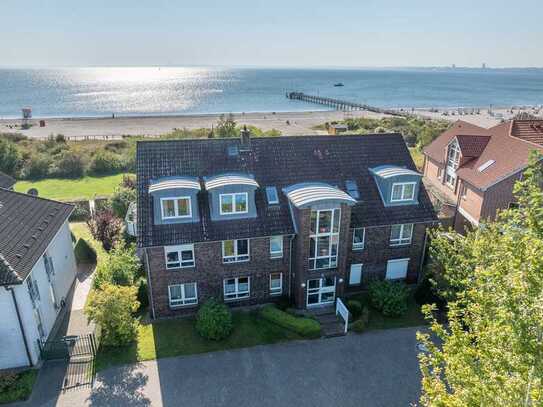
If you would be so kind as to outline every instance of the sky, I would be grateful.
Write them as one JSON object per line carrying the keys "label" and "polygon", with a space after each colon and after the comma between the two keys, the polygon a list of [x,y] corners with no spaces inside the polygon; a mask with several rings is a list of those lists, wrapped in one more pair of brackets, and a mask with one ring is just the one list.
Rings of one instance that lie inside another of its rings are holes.
{"label": "sky", "polygon": [[490,67],[543,67],[543,6],[540,0],[509,1],[497,0],[386,0],[257,0],[199,1],[173,0],[94,0],[90,1],[72,0],[0,0],[0,66],[164,66],[168,65],[263,66],[289,66],[302,67],[335,66],[358,67],[461,66],[480,67],[483,62]]}

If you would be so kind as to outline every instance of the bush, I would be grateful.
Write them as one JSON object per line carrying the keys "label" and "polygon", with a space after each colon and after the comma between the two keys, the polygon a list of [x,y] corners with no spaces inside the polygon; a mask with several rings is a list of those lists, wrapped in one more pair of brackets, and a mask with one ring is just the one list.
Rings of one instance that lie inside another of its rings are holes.
{"label": "bush", "polygon": [[140,304],[137,299],[137,287],[131,287],[117,286],[110,284],[104,284],[100,290],[91,290],[85,309],[88,318],[101,327],[101,343],[107,346],[121,346],[126,345],[134,341],[137,335],[137,331],[139,324],[134,314],[138,309]]}
{"label": "bush", "polygon": [[436,289],[428,278],[426,278],[416,287],[414,294],[415,301],[420,305],[429,304],[436,304],[440,309],[445,305],[445,301],[437,294]]}
{"label": "bush", "polygon": [[346,305],[349,311],[352,315],[353,319],[357,319],[360,315],[362,311],[362,305],[360,301],[354,300],[348,300]]}
{"label": "bush", "polygon": [[136,280],[140,270],[141,266],[139,259],[136,255],[134,246],[130,246],[126,247],[121,245],[110,252],[104,261],[101,261],[97,267],[92,285],[99,290],[105,284],[111,284],[123,286],[132,286]]}
{"label": "bush", "polygon": [[69,219],[70,222],[80,222],[89,220],[90,213],[86,206],[82,205],[84,204],[75,203],[75,206],[73,211]]}
{"label": "bush", "polygon": [[140,304],[140,310],[148,307],[149,303],[148,291],[148,287],[147,280],[143,278],[139,280],[137,297]]}
{"label": "bush", "polygon": [[90,169],[92,173],[99,174],[109,174],[121,171],[123,168],[123,163],[121,157],[117,154],[104,150],[99,150],[94,156],[91,162]]}
{"label": "bush", "polygon": [[285,311],[292,305],[291,300],[286,296],[281,296],[278,300],[276,304],[276,305],[280,310]]}
{"label": "bush", "polygon": [[30,369],[19,373],[5,372],[0,373],[0,404],[24,400],[28,399],[31,394],[37,375],[38,371],[34,369]]}
{"label": "bush", "polygon": [[223,340],[231,334],[233,327],[231,311],[229,309],[226,305],[211,298],[198,310],[196,321],[196,330],[203,338],[214,340]]}
{"label": "bush", "polygon": [[303,317],[297,317],[280,310],[271,304],[262,308],[261,313],[262,318],[263,318],[282,327],[297,333],[302,336],[308,338],[317,338],[321,336],[321,329],[320,325],[316,320]]}
{"label": "bush", "polygon": [[29,179],[37,179],[47,177],[49,174],[49,170],[52,162],[50,157],[45,154],[32,154],[25,162],[22,172],[22,177]]}
{"label": "bush", "polygon": [[351,329],[352,330],[357,333],[361,333],[366,330],[366,325],[363,320],[359,319],[358,319],[350,325]]}
{"label": "bush", "polygon": [[123,175],[123,177],[120,186],[122,188],[130,189],[134,189],[135,191],[137,183],[136,182],[136,177],[129,175]]}
{"label": "bush", "polygon": [[103,210],[96,213],[92,218],[87,221],[87,224],[92,235],[96,240],[102,243],[103,249],[109,252],[119,239],[123,224],[119,218],[115,217],[112,210]]}
{"label": "bush", "polygon": [[114,194],[111,199],[111,206],[114,213],[117,217],[124,219],[127,213],[128,208],[131,203],[136,201],[136,190],[120,187],[115,190]]}
{"label": "bush", "polygon": [[16,176],[22,164],[21,159],[21,155],[17,147],[13,142],[6,140],[0,139],[0,171],[12,176]]}
{"label": "bush", "polygon": [[57,177],[64,178],[78,178],[82,177],[85,173],[85,164],[83,158],[78,154],[74,152],[68,150],[62,152],[56,160],[56,163],[51,170],[51,174]]}
{"label": "bush", "polygon": [[89,245],[87,241],[82,238],[79,238],[75,246],[74,250],[75,256],[77,263],[86,263],[84,264],[96,263],[97,255],[94,249]]}
{"label": "bush", "polygon": [[375,281],[369,284],[369,296],[371,304],[385,316],[400,316],[406,314],[408,307],[408,300],[409,292],[404,282],[398,282],[387,280],[383,281]]}

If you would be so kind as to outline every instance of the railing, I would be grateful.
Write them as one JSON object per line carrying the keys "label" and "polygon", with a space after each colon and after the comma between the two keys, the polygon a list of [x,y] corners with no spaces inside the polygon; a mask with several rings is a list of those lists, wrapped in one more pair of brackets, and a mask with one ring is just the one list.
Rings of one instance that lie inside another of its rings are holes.
{"label": "railing", "polygon": [[349,311],[340,298],[337,298],[336,303],[336,317],[338,314],[344,319],[345,323],[344,332],[346,334],[348,330],[349,316]]}

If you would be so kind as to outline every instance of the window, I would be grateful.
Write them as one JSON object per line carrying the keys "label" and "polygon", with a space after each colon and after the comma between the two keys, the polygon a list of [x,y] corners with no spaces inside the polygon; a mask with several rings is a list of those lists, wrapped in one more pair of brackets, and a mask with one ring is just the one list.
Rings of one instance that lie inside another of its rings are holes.
{"label": "window", "polygon": [[324,269],[337,267],[337,260],[339,240],[340,216],[340,209],[334,209],[332,210],[317,210],[311,212],[310,231],[310,242],[309,265],[309,270]]}
{"label": "window", "polygon": [[353,250],[360,250],[364,249],[365,241],[365,228],[355,228],[353,232],[353,242],[352,247],[353,245]]}
{"label": "window", "polygon": [[415,188],[416,182],[410,182],[408,183],[394,183],[392,187],[391,202],[395,202],[412,201],[414,198],[415,192]]}
{"label": "window", "polygon": [[360,196],[359,194],[358,187],[355,181],[353,180],[346,180],[345,183],[346,189],[348,194],[353,198],[357,200],[358,200]]}
{"label": "window", "polygon": [[393,246],[406,245],[411,244],[413,228],[413,224],[401,224],[399,225],[393,225],[391,228],[390,245]]}
{"label": "window", "polygon": [[249,261],[249,239],[244,239],[242,240],[227,240],[222,242],[223,260],[224,263],[236,262]]}
{"label": "window", "polygon": [[462,184],[460,190],[460,196],[464,199],[466,199],[467,193],[467,187],[462,181]]}
{"label": "window", "polygon": [[270,276],[270,295],[281,295],[282,293],[282,273],[271,273]]}
{"label": "window", "polygon": [[164,248],[165,252],[166,266],[167,269],[194,267],[195,263],[194,256],[194,245],[190,244],[189,245],[173,246],[167,246]]}
{"label": "window", "polygon": [[359,285],[361,282],[362,268],[362,264],[352,264],[350,268],[349,283],[349,285]]}
{"label": "window", "polygon": [[273,258],[279,258],[283,257],[283,237],[281,236],[272,236],[274,237],[270,237],[270,257]]}
{"label": "window", "polygon": [[175,198],[161,198],[162,219],[167,219],[184,218],[191,217],[191,197],[177,197]]}
{"label": "window", "polygon": [[248,193],[234,193],[230,194],[220,194],[220,215],[240,214],[248,212]]}
{"label": "window", "polygon": [[250,297],[250,290],[249,277],[240,277],[236,278],[224,279],[224,300],[230,300],[246,298]]}
{"label": "window", "polygon": [[35,308],[36,306],[36,302],[41,300],[40,299],[40,295],[39,291],[38,286],[35,280],[32,279],[32,275],[26,279],[28,291],[33,305]]}
{"label": "window", "polygon": [[194,283],[189,283],[172,285],[168,286],[169,294],[169,301],[170,307],[179,307],[189,305],[193,305],[198,303],[197,296],[197,285],[194,281]]}
{"label": "window", "polygon": [[279,202],[278,194],[277,190],[275,186],[268,186],[270,187],[266,187],[266,192],[267,200],[269,205],[276,204],[280,203]]}
{"label": "window", "polygon": [[445,180],[446,184],[454,188],[456,181],[456,169],[458,168],[460,160],[460,150],[456,140],[450,144],[447,156],[447,162],[445,174]]}
{"label": "window", "polygon": [[406,279],[409,261],[408,257],[405,259],[399,259],[389,260],[387,263],[386,275],[385,279]]}

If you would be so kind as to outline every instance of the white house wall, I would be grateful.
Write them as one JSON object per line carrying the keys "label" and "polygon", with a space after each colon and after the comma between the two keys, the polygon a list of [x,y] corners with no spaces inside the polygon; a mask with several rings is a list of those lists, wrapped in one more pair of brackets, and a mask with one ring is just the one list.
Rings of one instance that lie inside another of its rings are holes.
{"label": "white house wall", "polygon": [[3,369],[28,365],[28,360],[21,333],[15,308],[13,302],[11,293],[0,286],[0,308],[1,312],[0,335],[0,369]]}

